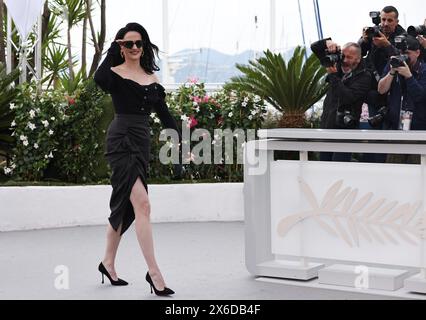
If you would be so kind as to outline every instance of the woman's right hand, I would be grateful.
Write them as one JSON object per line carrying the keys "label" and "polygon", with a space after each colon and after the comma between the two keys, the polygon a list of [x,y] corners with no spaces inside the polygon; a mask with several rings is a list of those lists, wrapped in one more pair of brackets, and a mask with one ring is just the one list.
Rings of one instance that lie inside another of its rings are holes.
{"label": "woman's right hand", "polygon": [[119,55],[121,50],[121,48],[118,42],[117,41],[113,41],[111,44],[110,48],[109,48],[108,52],[114,55]]}

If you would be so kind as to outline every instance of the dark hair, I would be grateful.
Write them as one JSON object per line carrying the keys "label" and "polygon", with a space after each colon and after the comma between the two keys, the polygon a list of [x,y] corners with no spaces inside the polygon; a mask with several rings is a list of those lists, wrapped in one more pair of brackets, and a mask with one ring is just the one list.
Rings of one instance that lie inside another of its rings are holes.
{"label": "dark hair", "polygon": [[[119,39],[123,39],[126,33],[133,31],[137,32],[141,35],[143,46],[143,55],[140,59],[140,64],[143,69],[149,74],[151,74],[155,71],[159,71],[160,69],[156,64],[155,57],[156,55],[158,59],[158,54],[159,50],[157,46],[153,44],[150,40],[147,32],[145,28],[141,25],[137,23],[129,23],[124,27],[119,30],[116,35],[115,40]],[[124,63],[124,59],[120,56],[116,62],[116,65]]]}
{"label": "dark hair", "polygon": [[399,13],[397,9],[393,6],[387,6],[383,8],[382,11],[386,13],[390,13],[394,12],[396,14],[396,18],[400,17],[399,16]]}

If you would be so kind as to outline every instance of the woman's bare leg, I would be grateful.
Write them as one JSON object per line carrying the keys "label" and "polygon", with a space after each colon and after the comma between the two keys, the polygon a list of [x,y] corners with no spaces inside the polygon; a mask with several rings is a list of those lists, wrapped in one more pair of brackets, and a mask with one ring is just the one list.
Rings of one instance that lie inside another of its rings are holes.
{"label": "woman's bare leg", "polygon": [[132,189],[130,197],[131,203],[132,203],[135,215],[135,225],[138,241],[148,267],[149,273],[154,283],[155,287],[159,290],[163,290],[165,286],[165,283],[155,258],[153,240],[151,223],[150,222],[150,205],[147,192],[139,177],[138,178]]}
{"label": "woman's bare leg", "polygon": [[108,224],[107,229],[107,243],[106,247],[105,256],[102,262],[108,272],[111,276],[113,280],[118,280],[115,268],[115,260],[118,248],[121,238],[121,229],[122,225],[121,224],[116,232],[112,227],[111,224]]}

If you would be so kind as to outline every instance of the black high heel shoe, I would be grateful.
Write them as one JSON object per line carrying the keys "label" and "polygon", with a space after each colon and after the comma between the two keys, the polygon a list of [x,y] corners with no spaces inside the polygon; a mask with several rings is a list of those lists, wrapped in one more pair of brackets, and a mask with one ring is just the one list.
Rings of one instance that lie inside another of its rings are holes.
{"label": "black high heel shoe", "polygon": [[149,274],[149,272],[147,272],[146,277],[146,281],[150,284],[151,290],[151,295],[153,292],[153,288],[155,293],[155,294],[159,296],[164,296],[171,295],[175,293],[172,289],[166,287],[162,290],[157,290]]}
{"label": "black high heel shoe", "polygon": [[111,285],[118,286],[123,286],[128,285],[128,282],[125,281],[119,278],[117,279],[119,280],[113,280],[112,278],[106,269],[102,262],[101,262],[98,267],[98,270],[101,272],[102,276],[102,285],[104,282],[104,276],[105,274],[110,281],[111,283]]}

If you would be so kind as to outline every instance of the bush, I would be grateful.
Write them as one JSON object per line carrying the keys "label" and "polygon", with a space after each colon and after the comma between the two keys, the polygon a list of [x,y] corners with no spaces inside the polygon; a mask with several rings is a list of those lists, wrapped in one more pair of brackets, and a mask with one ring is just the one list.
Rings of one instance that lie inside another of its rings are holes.
{"label": "bush", "polygon": [[[100,163],[100,157],[103,153],[103,143],[99,140],[100,132],[99,123],[104,112],[104,105],[103,101],[105,96],[103,92],[97,88],[96,84],[92,81],[88,81],[82,89],[75,92],[74,97],[68,97],[68,108],[65,110],[66,114],[63,121],[58,129],[58,133],[57,137],[59,142],[57,149],[58,155],[53,165],[59,169],[59,176],[61,180],[76,183],[96,181],[99,177],[97,175],[97,169]],[[102,132],[102,136],[106,135]]]}
{"label": "bush", "polygon": [[43,179],[44,175],[44,171],[56,154],[57,149],[59,142],[56,138],[58,128],[64,120],[65,112],[67,106],[66,99],[60,91],[38,93],[35,85],[30,84],[21,85],[13,106],[15,113],[15,118],[11,125],[14,130],[12,134],[15,140],[11,165],[11,175],[20,180],[33,181]]}
{"label": "bush", "polygon": [[[33,181],[54,181],[62,183],[109,183],[110,169],[104,157],[106,131],[114,115],[111,98],[98,89],[90,80],[70,97],[62,90],[38,92],[33,84],[25,84],[20,88],[18,96],[14,101],[16,118],[13,123],[15,143],[11,175],[16,180]],[[200,160],[206,155],[200,145],[203,140],[208,140],[211,154],[211,164],[203,162],[199,164],[192,162],[186,166],[186,173],[184,178],[186,182],[209,181],[241,182],[243,180],[242,145],[250,137],[246,135],[249,129],[258,130],[264,126],[272,128],[277,124],[276,116],[266,110],[266,105],[263,99],[251,93],[226,89],[210,95],[206,91],[204,84],[192,81],[179,87],[177,91],[167,94],[167,102],[170,112],[180,127],[184,126],[191,136],[185,137],[183,143],[189,144],[192,153],[183,155],[185,159]],[[159,159],[160,150],[166,143],[158,139],[163,126],[154,111],[150,117],[151,133],[151,152],[148,182],[172,183],[172,165],[163,165]],[[205,129],[208,137],[202,135],[195,141],[190,141],[196,129]],[[225,150],[224,137],[233,141],[232,149]],[[237,129],[244,130],[237,133]],[[217,155],[219,149],[222,153]]]}
{"label": "bush", "polygon": [[89,81],[71,97],[61,90],[38,92],[35,84],[25,84],[21,86],[17,97],[14,102],[15,118],[11,125],[14,130],[15,146],[13,150],[13,157],[10,174],[18,180],[35,181],[47,179],[78,183],[96,181],[100,162],[100,156],[103,152],[98,124],[103,114],[104,103],[102,103],[105,96],[95,85],[93,81]]}
{"label": "bush", "polygon": [[[242,154],[236,152],[242,150],[241,139],[239,146],[237,134],[246,134],[247,129],[259,130],[266,112],[266,107],[263,100],[252,94],[227,90],[222,90],[212,95],[208,95],[203,84],[193,81],[183,84],[178,90],[167,95],[167,102],[171,113],[180,125],[186,126],[189,130],[190,137],[183,137],[182,144],[189,144],[191,154],[182,154],[185,159],[194,161],[186,166],[186,179],[195,180],[210,179],[216,181],[242,181],[243,175],[243,166],[237,162],[242,160]],[[151,151],[153,160],[150,166],[149,176],[156,177],[171,177],[173,167],[161,164],[158,158],[160,148],[165,143],[159,141],[159,134],[162,128],[158,118],[153,113],[152,118],[152,142]],[[219,160],[214,152],[214,146],[222,141],[226,129],[236,138],[237,142],[233,144],[233,150],[225,150],[225,144],[222,142],[222,156]],[[205,157],[204,150],[198,150],[197,146],[202,140],[210,138],[211,154],[211,164],[205,163],[196,163]],[[206,129],[208,136],[201,136],[197,141],[190,141],[196,129]],[[241,129],[245,132],[237,133],[234,129]],[[228,153],[224,151],[232,151],[232,156]],[[217,129],[222,130],[217,133]]]}

